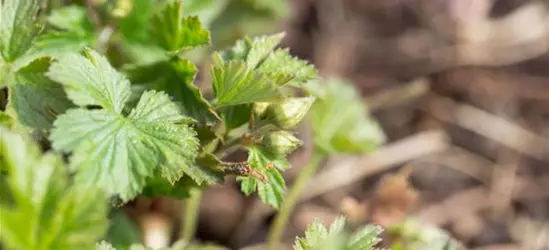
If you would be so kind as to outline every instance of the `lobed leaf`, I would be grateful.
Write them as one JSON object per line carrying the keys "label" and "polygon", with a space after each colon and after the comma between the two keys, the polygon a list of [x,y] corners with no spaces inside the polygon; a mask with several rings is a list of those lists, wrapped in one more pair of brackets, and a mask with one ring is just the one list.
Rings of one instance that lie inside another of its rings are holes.
{"label": "lobed leaf", "polygon": [[138,104],[127,118],[104,110],[95,110],[73,109],[62,115],[56,120],[54,129],[51,136],[54,148],[65,151],[75,151],[72,160],[72,168],[79,171],[75,179],[91,185],[98,185],[104,188],[111,194],[119,194],[123,201],[127,201],[137,195],[145,185],[148,177],[152,177],[157,168],[161,176],[173,184],[185,173],[199,183],[205,182],[212,183],[217,179],[206,171],[195,166],[194,161],[198,147],[198,140],[195,136],[195,132],[187,126],[175,123],[183,118],[179,114],[177,108],[165,94],[153,91],[148,91],[143,94]]}
{"label": "lobed leaf", "polygon": [[280,98],[280,93],[277,91],[278,87],[277,83],[266,75],[257,73],[247,67],[245,62],[241,61],[230,61],[226,63],[219,63],[214,66],[211,71],[213,88],[216,96],[216,106],[220,107],[251,103],[255,102],[270,101]]}
{"label": "lobed leaf", "polygon": [[[76,171],[76,180],[88,186],[99,186],[112,195],[119,195],[122,200],[126,201],[136,196],[153,176],[162,178],[173,184],[185,174],[199,184],[216,182],[218,178],[208,170],[195,165],[194,161],[197,154],[199,144],[194,131],[182,122],[186,119],[179,112],[178,108],[164,92],[144,91],[135,107],[125,116],[122,111],[130,94],[129,81],[112,67],[105,58],[93,51],[87,50],[87,58],[71,53],[51,66],[48,75],[62,84],[73,101],[79,104],[96,104],[103,108],[90,110],[82,108],[72,109],[57,118],[50,137],[54,148],[66,152],[74,152],[71,161],[71,168]],[[80,64],[74,67],[75,59]]]}
{"label": "lobed leaf", "polygon": [[[285,170],[289,168],[289,164],[286,158],[282,155],[276,155],[260,147],[251,147],[248,151],[248,163],[250,164],[251,168],[266,176],[266,180],[258,180],[257,177],[252,176],[246,177],[239,177],[241,184],[241,189],[247,196],[256,191],[263,202],[272,206],[277,209],[282,205],[284,196],[286,189],[285,181],[279,170]],[[273,164],[276,168],[267,169],[268,164]]]}
{"label": "lobed leaf", "polygon": [[382,231],[380,227],[372,225],[367,225],[357,231],[352,235],[345,229],[346,223],[346,219],[343,217],[339,217],[327,228],[315,219],[305,231],[305,237],[301,238],[297,238],[294,244],[294,250],[365,250],[374,250],[376,244],[380,241],[379,237]]}

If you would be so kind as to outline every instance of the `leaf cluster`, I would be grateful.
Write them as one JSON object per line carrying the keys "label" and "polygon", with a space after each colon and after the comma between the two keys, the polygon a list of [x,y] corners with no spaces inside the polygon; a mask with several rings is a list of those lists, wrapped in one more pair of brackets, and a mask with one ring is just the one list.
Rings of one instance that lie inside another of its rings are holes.
{"label": "leaf cluster", "polygon": [[[229,49],[210,52],[214,34],[222,41],[235,41],[219,23],[236,14],[234,8],[246,9],[249,16],[235,22],[243,22],[249,18],[273,20],[283,15],[283,2],[258,0],[210,1],[200,0],[130,1],[95,1],[87,6],[75,4],[53,8],[41,5],[40,0],[2,0],[0,6],[0,94],[7,93],[7,105],[0,107],[0,212],[2,216],[0,241],[9,249],[115,249],[106,242],[95,245],[107,232],[108,199],[119,206],[141,195],[186,198],[190,189],[200,189],[222,182],[226,175],[236,175],[245,194],[257,193],[264,202],[276,208],[281,207],[286,188],[282,172],[290,167],[287,156],[303,144],[293,132],[311,110],[316,146],[324,152],[362,152],[384,141],[375,122],[369,120],[353,89],[328,82],[314,87],[310,82],[318,79],[316,69],[304,60],[292,56],[288,49],[279,48],[285,33],[240,38]],[[244,150],[249,155],[245,162],[226,162],[224,157],[236,150]],[[342,103],[351,107],[343,117],[335,113]],[[185,246],[171,249],[205,249],[181,243]],[[326,126],[330,132],[325,134],[319,126]],[[146,249],[135,244],[131,249]],[[360,130],[365,124],[369,132]],[[344,95],[335,94],[342,88]]]}

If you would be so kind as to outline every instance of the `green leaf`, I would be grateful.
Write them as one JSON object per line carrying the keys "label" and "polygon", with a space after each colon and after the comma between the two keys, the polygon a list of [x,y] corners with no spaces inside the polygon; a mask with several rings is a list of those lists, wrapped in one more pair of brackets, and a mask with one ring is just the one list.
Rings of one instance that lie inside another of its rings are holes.
{"label": "green leaf", "polygon": [[216,104],[218,107],[266,101],[270,101],[278,99],[280,96],[277,83],[266,75],[256,73],[247,67],[245,62],[240,61],[230,61],[226,63],[217,62],[211,71],[213,88],[216,96]]}
{"label": "green leaf", "polygon": [[279,33],[267,36],[263,36],[255,37],[251,42],[250,50],[246,58],[247,65],[251,68],[256,68],[268,55],[272,53],[273,49],[280,43],[285,36],[285,33]]}
{"label": "green leaf", "polygon": [[68,53],[51,65],[50,69],[47,76],[53,80],[61,83],[64,87],[70,100],[79,106],[96,105],[101,107],[109,111],[115,112],[120,114],[131,93],[130,90],[130,82],[126,79],[124,75],[116,71],[110,64],[105,57],[90,49],[85,49],[85,56],[74,53]]}
{"label": "green leaf", "polygon": [[40,74],[32,73],[16,73],[16,84],[9,87],[9,101],[7,109],[17,121],[21,125],[32,128],[44,130],[50,130],[52,125],[58,114],[64,113],[68,108],[73,107],[72,103],[68,100],[62,87],[58,84],[51,81]]}
{"label": "green leaf", "polygon": [[47,20],[49,24],[58,29],[81,35],[87,35],[93,33],[93,27],[88,17],[86,9],[83,6],[73,5],[63,7],[54,9],[53,9],[51,14],[48,16]]}
{"label": "green leaf", "polygon": [[172,184],[186,174],[199,184],[203,182],[212,183],[217,181],[216,176],[212,176],[209,171],[195,166],[194,162],[198,148],[198,140],[194,131],[186,125],[181,123],[186,118],[181,116],[176,105],[163,92],[149,91],[143,93],[135,108],[126,116],[122,112],[130,95],[129,82],[125,77],[110,66],[106,59],[95,52],[87,50],[88,59],[76,54],[68,55],[51,66],[48,75],[62,84],[73,101],[81,105],[97,104],[103,108],[90,110],[82,108],[72,109],[60,116],[55,122],[51,137],[55,149],[67,152],[74,151],[71,160],[71,168],[77,171],[76,180],[89,186],[98,186],[104,189],[110,194],[117,194],[124,202],[136,196],[146,184],[147,179],[157,173]]}
{"label": "green leaf", "polygon": [[345,249],[352,250],[375,249],[376,244],[380,242],[379,236],[383,231],[381,227],[374,225],[366,225],[354,233],[350,238],[347,244],[347,248]]}
{"label": "green leaf", "polygon": [[316,146],[321,150],[327,153],[337,153],[342,152],[355,153],[359,153],[373,150],[385,141],[385,136],[379,125],[373,118],[369,116],[368,111],[356,90],[348,83],[339,79],[331,78],[322,83],[316,82],[311,82],[305,87],[317,98],[310,111],[310,115],[313,132],[313,136]]}
{"label": "green leaf", "polygon": [[[275,155],[260,147],[251,147],[248,152],[248,162],[253,170],[258,172],[266,177],[265,183],[259,180],[255,176],[243,177],[237,177],[241,181],[241,189],[247,196],[257,190],[258,194],[262,201],[278,209],[282,204],[286,188],[285,182],[283,177],[279,170],[285,170],[289,168],[289,164],[286,158],[282,155]],[[273,164],[275,168],[266,169],[269,164]]]}
{"label": "green leaf", "polygon": [[11,62],[24,54],[31,48],[34,38],[39,32],[39,30],[36,17],[39,9],[39,0],[5,0],[0,3],[0,53],[4,61]]}
{"label": "green leaf", "polygon": [[175,124],[183,118],[179,114],[177,108],[169,99],[167,95],[153,91],[148,91],[143,94],[138,104],[127,117],[103,110],[95,110],[73,109],[62,115],[56,120],[51,137],[55,149],[66,151],[75,151],[72,160],[72,169],[79,169],[76,179],[91,186],[96,185],[104,188],[111,194],[119,194],[123,201],[127,201],[137,195],[145,185],[147,177],[151,177],[157,167],[161,176],[172,183],[178,180],[185,173],[198,183],[214,183],[216,178],[203,169],[195,167],[193,163],[198,147],[198,140],[195,136],[195,132],[187,126]]}
{"label": "green leaf", "polygon": [[164,91],[174,97],[175,100],[183,114],[193,118],[201,124],[206,125],[211,125],[217,122],[219,119],[213,108],[210,104],[203,96],[200,90],[194,84],[194,78],[198,69],[188,60],[180,58],[175,58],[168,62],[161,62],[150,65],[140,66],[134,67],[128,71],[133,83],[145,84],[149,87],[160,91]]}
{"label": "green leaf", "polygon": [[155,39],[156,43],[167,51],[174,52],[185,50],[198,46],[207,45],[210,43],[210,33],[203,28],[197,16],[184,17],[182,0],[170,0],[159,13],[156,14],[151,20],[150,33],[151,31],[151,37]]}
{"label": "green leaf", "polygon": [[94,249],[95,243],[103,234],[107,226],[106,213],[107,207],[103,195],[96,189],[85,189],[78,185],[71,185],[61,158],[52,154],[41,155],[37,145],[28,138],[10,131],[0,126],[0,165],[7,170],[7,184],[12,200],[8,206],[5,202],[6,196],[0,197],[0,212],[2,218],[0,239],[7,249],[45,250],[50,249],[68,250],[77,249]]}
{"label": "green leaf", "polygon": [[294,244],[294,250],[376,250],[375,246],[380,240],[379,236],[383,230],[379,226],[367,225],[357,231],[352,235],[345,229],[346,221],[345,217],[338,217],[332,224],[329,229],[322,225],[316,218],[310,226],[306,229],[304,238],[297,238]]}
{"label": "green leaf", "polygon": [[192,62],[186,59],[177,58],[172,60],[171,61],[171,66],[175,71],[178,81],[170,84],[171,89],[167,87],[165,90],[169,93],[174,93],[178,101],[180,101],[184,113],[200,122],[202,124],[206,124],[210,125],[213,124],[220,119],[210,104],[203,96],[200,90],[194,85],[194,81],[197,71],[197,69]]}
{"label": "green leaf", "polygon": [[317,220],[315,219],[311,225],[309,225],[305,232],[305,238],[297,238],[295,242],[294,249],[297,250],[311,250],[319,248],[323,244],[323,240],[328,236],[328,229]]}
{"label": "green leaf", "polygon": [[236,41],[235,45],[229,50],[223,53],[223,59],[227,61],[230,60],[241,60],[246,61],[247,65],[250,69],[254,69],[268,57],[272,52],[275,47],[281,42],[285,35],[285,33],[278,33],[273,35],[263,36],[259,36],[252,38],[247,37],[243,39]]}
{"label": "green leaf", "polygon": [[261,72],[269,74],[272,77],[278,80],[278,84],[280,85],[288,83],[295,86],[299,86],[309,81],[317,78],[317,70],[311,65],[306,62],[295,57],[291,56],[288,49],[278,49],[269,55],[261,64],[258,69]]}

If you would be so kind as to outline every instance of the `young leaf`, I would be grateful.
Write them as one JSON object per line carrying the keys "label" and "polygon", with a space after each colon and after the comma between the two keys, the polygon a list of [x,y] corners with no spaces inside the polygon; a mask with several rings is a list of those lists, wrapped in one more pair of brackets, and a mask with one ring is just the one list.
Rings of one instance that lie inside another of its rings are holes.
{"label": "young leaf", "polygon": [[353,87],[345,81],[338,79],[329,79],[322,83],[312,82],[306,86],[307,90],[317,97],[316,101],[313,105],[310,112],[311,122],[313,129],[313,134],[315,143],[318,148],[327,153],[334,153],[343,152],[358,153],[374,149],[386,140],[383,132],[377,122],[368,116],[368,111],[359,95]]}
{"label": "young leaf", "polygon": [[249,69],[255,69],[259,64],[265,60],[273,50],[281,41],[284,37],[286,33],[277,33],[277,34],[266,36],[260,36],[252,38],[247,38],[240,40],[236,41],[235,45],[229,50],[224,52],[222,57],[225,61],[234,60],[241,60],[245,61]]}
{"label": "young leaf", "polygon": [[381,227],[372,225],[366,225],[354,233],[349,239],[346,250],[352,250],[375,249],[375,245],[380,242],[380,238],[378,238],[382,231]]}
{"label": "young leaf", "polygon": [[182,0],[170,0],[159,13],[156,14],[152,19],[150,29],[152,38],[156,39],[157,44],[167,51],[174,52],[184,50],[198,46],[207,45],[210,43],[210,34],[208,30],[203,29],[198,17],[194,16],[188,17],[184,17]]}
{"label": "young leaf", "polygon": [[281,96],[277,90],[279,86],[276,83],[276,82],[264,74],[259,74],[248,68],[244,62],[240,61],[230,61],[226,63],[219,62],[211,69],[213,87],[216,97],[216,103],[217,107],[228,106],[257,102],[274,100]]}
{"label": "young leaf", "polygon": [[285,33],[280,33],[272,35],[256,37],[252,40],[249,40],[250,44],[250,49],[246,57],[246,61],[248,65],[248,67],[252,68],[256,68],[273,50],[282,40],[285,36]]}
{"label": "young leaf", "polygon": [[[250,147],[248,153],[248,162],[252,169],[267,177],[264,181],[254,176],[244,177],[238,177],[241,182],[241,189],[247,196],[257,190],[259,196],[263,202],[272,206],[277,209],[282,205],[283,199],[286,189],[285,181],[279,170],[285,170],[289,168],[289,163],[283,155],[275,155],[260,147]],[[274,168],[268,168],[270,164],[274,165]]]}
{"label": "young leaf", "polygon": [[84,249],[94,249],[95,243],[104,233],[107,225],[106,217],[107,207],[102,194],[96,189],[85,189],[78,185],[72,187],[61,158],[52,154],[41,155],[37,145],[28,138],[8,130],[4,127],[0,127],[0,164],[7,173],[7,185],[11,200],[7,203],[6,196],[0,197],[0,214],[2,214],[2,223],[0,223],[0,238],[7,249],[21,249],[36,250],[57,249],[61,250]]}
{"label": "young leaf", "polygon": [[277,100],[281,95],[278,90],[280,86],[290,83],[296,86],[315,78],[317,73],[315,69],[304,61],[298,59],[291,56],[287,50],[273,50],[280,42],[284,36],[284,32],[274,35],[257,37],[252,39],[248,38],[237,41],[234,47],[221,55],[215,54],[213,58],[215,63],[211,72],[213,85],[217,100],[217,106],[228,106],[256,102],[263,102]]}
{"label": "young leaf", "polygon": [[81,105],[98,104],[102,109],[87,110],[83,108],[73,109],[62,115],[55,122],[51,137],[55,149],[67,152],[74,151],[71,161],[71,168],[77,171],[76,180],[89,185],[101,186],[110,194],[118,194],[122,200],[126,201],[136,196],[146,184],[146,180],[157,172],[170,183],[174,183],[186,174],[199,184],[216,182],[217,178],[208,171],[194,165],[199,143],[194,131],[185,124],[179,124],[185,118],[179,114],[177,106],[162,92],[148,91],[143,93],[135,108],[126,116],[122,112],[130,95],[129,82],[124,76],[111,67],[105,58],[93,51],[87,50],[87,58],[74,54],[68,55],[51,66],[48,75],[62,84],[74,102]]}
{"label": "young leaf", "polygon": [[367,225],[358,230],[354,234],[350,235],[345,228],[346,220],[344,217],[338,217],[332,224],[329,229],[322,225],[318,220],[314,220],[312,224],[306,229],[304,238],[297,238],[294,244],[294,250],[319,250],[323,249],[328,250],[372,250],[376,249],[375,246],[380,240],[379,236],[382,231],[380,227],[371,225]]}
{"label": "young leaf", "polygon": [[278,49],[269,55],[261,64],[258,69],[261,72],[263,72],[278,80],[278,84],[280,85],[288,83],[294,86],[300,86],[309,81],[317,78],[317,70],[305,61],[292,56],[290,54],[288,49]]}
{"label": "young leaf", "polygon": [[36,18],[39,8],[39,0],[5,0],[0,2],[0,53],[4,61],[11,62],[21,56],[29,50],[35,37],[39,31],[38,25],[36,24],[37,18]]}

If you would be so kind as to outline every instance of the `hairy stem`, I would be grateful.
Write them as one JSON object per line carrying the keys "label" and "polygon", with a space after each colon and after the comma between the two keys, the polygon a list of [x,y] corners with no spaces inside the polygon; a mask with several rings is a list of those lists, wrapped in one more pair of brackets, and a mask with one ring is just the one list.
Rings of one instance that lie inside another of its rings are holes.
{"label": "hairy stem", "polygon": [[202,191],[198,189],[191,189],[190,192],[190,197],[186,200],[185,205],[184,218],[183,216],[182,227],[183,225],[181,236],[186,242],[191,242],[195,234],[197,226],[199,214],[199,210]]}
{"label": "hairy stem", "polygon": [[308,164],[299,174],[297,178],[289,191],[279,212],[275,219],[274,223],[271,227],[268,237],[268,250],[276,250],[278,247],[284,230],[292,211],[294,208],[297,202],[302,190],[307,183],[317,170],[320,165],[320,162],[324,159],[323,155],[318,153],[314,153],[311,159]]}

